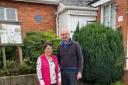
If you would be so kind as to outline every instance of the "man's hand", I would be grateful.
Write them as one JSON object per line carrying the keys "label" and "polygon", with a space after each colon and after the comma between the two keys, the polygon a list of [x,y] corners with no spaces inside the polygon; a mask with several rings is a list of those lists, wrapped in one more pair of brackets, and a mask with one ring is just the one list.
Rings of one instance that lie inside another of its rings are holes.
{"label": "man's hand", "polygon": [[82,77],[82,73],[80,72],[78,72],[77,76],[77,80],[81,79]]}

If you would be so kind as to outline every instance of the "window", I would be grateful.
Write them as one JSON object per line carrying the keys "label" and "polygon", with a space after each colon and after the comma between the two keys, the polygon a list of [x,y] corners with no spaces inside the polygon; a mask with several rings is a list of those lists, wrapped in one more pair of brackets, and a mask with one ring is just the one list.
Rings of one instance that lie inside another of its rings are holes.
{"label": "window", "polygon": [[110,19],[109,13],[110,15],[109,6],[110,5],[106,5],[105,7],[104,5],[104,10],[103,23],[107,26],[109,26],[110,22],[109,18]]}
{"label": "window", "polygon": [[18,21],[17,14],[17,10],[13,8],[6,8],[0,7],[0,21]]}
{"label": "window", "polygon": [[113,27],[111,28],[115,29],[116,23],[116,16],[115,5],[116,4],[113,3],[103,6],[103,22],[106,26]]}
{"label": "window", "polygon": [[116,16],[115,5],[113,3],[111,6],[111,21],[110,26],[113,28],[117,27],[115,26],[116,24]]}

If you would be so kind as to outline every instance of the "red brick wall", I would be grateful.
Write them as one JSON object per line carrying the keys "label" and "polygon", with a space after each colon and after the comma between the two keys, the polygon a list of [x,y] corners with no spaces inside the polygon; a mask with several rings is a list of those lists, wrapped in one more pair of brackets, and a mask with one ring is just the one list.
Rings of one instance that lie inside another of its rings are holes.
{"label": "red brick wall", "polygon": [[[120,26],[122,27],[123,36],[124,40],[124,46],[126,49],[126,43],[127,39],[126,41],[127,37],[126,39],[127,35],[128,21],[128,0],[115,0],[116,6],[116,25],[117,27]],[[101,19],[100,20],[101,16],[101,8],[99,5],[98,9],[99,7],[97,14],[98,12],[97,18],[98,23]],[[123,16],[123,21],[122,22],[118,22],[118,16]]]}
{"label": "red brick wall", "polygon": [[101,22],[101,6],[99,6],[98,9],[96,19],[97,22]]}
{"label": "red brick wall", "polygon": [[[45,31],[49,29],[54,30],[55,32],[56,28],[56,16],[55,14],[57,10],[57,6],[55,5],[44,4],[34,3],[17,2],[13,1],[8,1],[2,0],[4,1],[0,1],[0,6],[5,7],[12,7],[16,8],[18,13],[18,17],[19,21],[21,21],[22,32],[24,36],[27,33],[25,32],[32,31]],[[36,22],[34,18],[36,14],[38,14],[42,16],[42,18],[41,22]]]}
{"label": "red brick wall", "polygon": [[126,69],[124,72],[123,80],[125,84],[126,85],[128,85],[128,71]]}
{"label": "red brick wall", "polygon": [[[117,7],[116,12],[117,10],[116,15],[117,13],[116,17],[117,15],[116,20],[116,24],[117,26],[121,25],[123,34],[124,38],[123,36],[124,40],[124,45],[126,48],[127,38],[127,34],[128,22],[128,18],[127,14],[128,8],[127,10],[128,4],[127,6],[128,2],[127,4],[128,0],[116,0],[116,5]],[[118,18],[119,16],[123,16],[123,21],[122,22],[118,22]]]}

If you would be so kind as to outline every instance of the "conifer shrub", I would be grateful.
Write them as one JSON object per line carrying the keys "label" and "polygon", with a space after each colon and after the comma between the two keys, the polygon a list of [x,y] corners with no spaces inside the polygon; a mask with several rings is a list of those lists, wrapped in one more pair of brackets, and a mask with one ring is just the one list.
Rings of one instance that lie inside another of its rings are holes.
{"label": "conifer shrub", "polygon": [[97,84],[103,84],[108,85],[112,82],[114,82],[121,79],[121,78],[123,74],[124,64],[125,58],[124,53],[123,40],[122,33],[119,31],[113,30],[112,28],[108,27],[105,26],[98,23],[93,23],[82,27],[82,28],[77,27],[76,31],[74,33],[73,39],[79,42],[81,46],[84,58],[84,65],[83,76],[82,80],[84,83]]}

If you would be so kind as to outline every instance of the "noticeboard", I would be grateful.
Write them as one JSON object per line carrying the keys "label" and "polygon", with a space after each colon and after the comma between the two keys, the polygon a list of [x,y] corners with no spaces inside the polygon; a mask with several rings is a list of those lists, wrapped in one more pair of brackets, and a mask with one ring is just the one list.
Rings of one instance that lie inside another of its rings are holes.
{"label": "noticeboard", "polygon": [[21,27],[20,25],[4,24],[1,24],[0,27],[0,45],[21,45],[22,44],[22,40]]}

